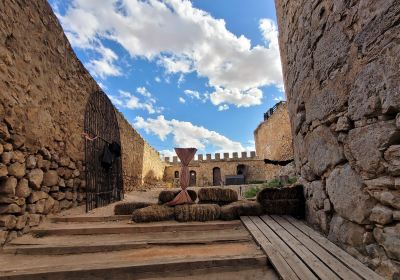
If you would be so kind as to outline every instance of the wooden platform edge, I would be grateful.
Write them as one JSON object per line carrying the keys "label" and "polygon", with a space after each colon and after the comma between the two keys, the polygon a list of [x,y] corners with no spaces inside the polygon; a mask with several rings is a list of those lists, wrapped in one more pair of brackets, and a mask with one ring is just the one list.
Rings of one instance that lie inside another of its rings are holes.
{"label": "wooden platform edge", "polygon": [[268,259],[271,264],[279,275],[281,279],[288,280],[298,280],[299,278],[286,261],[283,257],[270,242],[251,220],[248,216],[241,216],[240,218],[243,224],[247,229],[253,237],[257,244],[262,248]]}
{"label": "wooden platform edge", "polygon": [[343,264],[351,269],[361,277],[364,279],[373,280],[385,280],[382,276],[378,275],[378,274],[355,258],[322,235],[307,225],[303,222],[296,219],[290,216],[283,216],[285,219],[302,232],[317,243],[331,254],[337,257]]}

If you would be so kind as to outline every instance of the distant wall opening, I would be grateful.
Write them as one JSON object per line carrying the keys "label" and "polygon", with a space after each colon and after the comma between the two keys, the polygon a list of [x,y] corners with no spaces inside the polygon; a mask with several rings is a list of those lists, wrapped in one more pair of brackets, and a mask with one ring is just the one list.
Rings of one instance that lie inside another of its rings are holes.
{"label": "distant wall opening", "polygon": [[213,170],[213,186],[217,186],[221,185],[221,171],[219,167],[214,167]]}
{"label": "distant wall opening", "polygon": [[190,174],[189,186],[196,186],[196,173],[193,169],[192,171],[191,169]]}

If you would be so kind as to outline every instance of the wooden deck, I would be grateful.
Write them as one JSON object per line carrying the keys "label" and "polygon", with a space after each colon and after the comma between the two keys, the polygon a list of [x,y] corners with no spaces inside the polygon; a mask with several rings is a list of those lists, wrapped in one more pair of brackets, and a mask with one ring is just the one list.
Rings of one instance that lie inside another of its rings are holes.
{"label": "wooden deck", "polygon": [[262,248],[273,266],[282,279],[302,279],[306,280],[319,279],[327,279],[331,280],[338,279],[378,279],[383,280],[383,278],[357,260],[340,248],[302,222],[291,217],[285,216],[273,216],[266,215],[259,217],[252,217],[246,216],[240,217],[243,223],[257,242]]}

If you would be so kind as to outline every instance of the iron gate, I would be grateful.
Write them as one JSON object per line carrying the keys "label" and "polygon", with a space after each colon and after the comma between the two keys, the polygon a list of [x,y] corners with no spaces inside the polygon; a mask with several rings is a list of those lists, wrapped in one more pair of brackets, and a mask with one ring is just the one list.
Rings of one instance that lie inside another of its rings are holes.
{"label": "iron gate", "polygon": [[99,207],[107,205],[115,201],[120,201],[123,197],[123,190],[122,167],[121,156],[113,157],[106,168],[104,162],[105,153],[109,154],[107,149],[112,145],[121,148],[120,136],[118,123],[114,107],[109,99],[102,91],[98,92],[93,92],[89,98],[86,106],[84,126],[85,136],[85,151],[86,185],[86,211]]}

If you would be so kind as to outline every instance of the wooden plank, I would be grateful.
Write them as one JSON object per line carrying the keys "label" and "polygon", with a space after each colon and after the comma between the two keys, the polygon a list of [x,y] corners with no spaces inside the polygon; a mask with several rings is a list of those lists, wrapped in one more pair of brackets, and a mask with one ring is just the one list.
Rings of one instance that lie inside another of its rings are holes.
{"label": "wooden plank", "polygon": [[328,252],[322,247],[303,233],[290,223],[290,222],[283,218],[275,215],[270,216],[293,236],[306,247],[323,262],[333,271],[342,278],[345,279],[359,280],[363,278],[361,278],[349,268],[345,266],[337,259]]}
{"label": "wooden plank", "polygon": [[302,262],[284,242],[269,228],[267,224],[266,224],[258,217],[250,217],[250,218],[262,232],[270,241],[274,247],[278,250],[292,269],[297,275],[300,279],[309,280],[318,279],[308,267]]}
{"label": "wooden plank", "polygon": [[286,219],[297,228],[317,243],[339,259],[342,263],[351,269],[364,279],[379,280],[383,280],[385,279],[353,257],[345,251],[311,228],[304,223],[300,221],[288,216],[284,216],[285,220]]}
{"label": "wooden plank", "polygon": [[341,279],[333,272],[322,262],[315,256],[302,244],[297,240],[288,232],[269,216],[265,215],[261,217],[264,222],[268,224],[268,225],[277,235],[281,237],[285,242],[303,261],[306,265],[310,267],[320,279],[328,279],[326,280]]}
{"label": "wooden plank", "polygon": [[264,251],[273,266],[282,279],[287,280],[285,279],[295,280],[299,279],[295,273],[290,267],[285,260],[280,254],[272,245],[269,241],[251,220],[248,216],[242,216],[241,219],[246,228],[247,228],[254,238]]}

